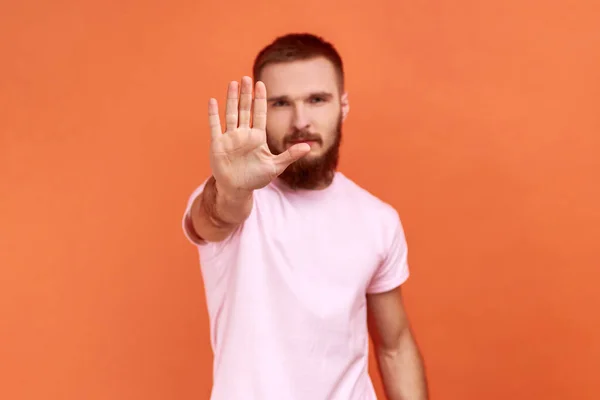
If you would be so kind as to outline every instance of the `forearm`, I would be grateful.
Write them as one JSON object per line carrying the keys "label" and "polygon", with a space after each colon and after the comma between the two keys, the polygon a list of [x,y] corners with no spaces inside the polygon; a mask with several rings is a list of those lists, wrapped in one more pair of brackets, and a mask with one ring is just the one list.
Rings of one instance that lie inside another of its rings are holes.
{"label": "forearm", "polygon": [[239,225],[248,217],[252,209],[252,205],[253,195],[251,191],[234,193],[221,189],[212,176],[207,182],[202,192],[194,201],[191,208],[191,213],[193,226],[199,236],[208,241],[219,241],[225,238]]}
{"label": "forearm", "polygon": [[410,330],[406,329],[398,342],[397,348],[393,349],[377,349],[377,358],[386,394],[389,400],[427,400],[428,396],[427,391],[427,387],[422,358]]}

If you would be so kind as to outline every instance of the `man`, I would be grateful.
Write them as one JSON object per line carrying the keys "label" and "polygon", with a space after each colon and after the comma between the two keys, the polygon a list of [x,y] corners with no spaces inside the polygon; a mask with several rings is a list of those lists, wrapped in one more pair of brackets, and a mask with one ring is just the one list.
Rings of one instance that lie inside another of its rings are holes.
{"label": "man", "polygon": [[210,161],[212,176],[191,195],[183,220],[184,233],[198,248],[206,292],[214,356],[214,382],[211,400],[371,400],[376,398],[368,372],[368,343],[367,314],[372,325],[377,358],[387,395],[390,400],[423,400],[427,398],[422,361],[408,324],[400,293],[400,286],[408,278],[407,251],[402,225],[396,211],[337,171],[342,123],[349,111],[348,96],[345,92],[342,61],[334,47],[320,38],[309,34],[290,34],[277,39],[258,54],[254,66],[255,86],[250,77],[229,84],[225,115],[226,130],[223,134],[216,99],[210,99],[208,109],[211,136]]}

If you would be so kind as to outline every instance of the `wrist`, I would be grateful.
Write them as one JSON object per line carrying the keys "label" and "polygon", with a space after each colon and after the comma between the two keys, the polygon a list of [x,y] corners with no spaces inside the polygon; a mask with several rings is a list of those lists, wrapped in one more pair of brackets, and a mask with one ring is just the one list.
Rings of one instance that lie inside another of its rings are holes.
{"label": "wrist", "polygon": [[227,203],[232,204],[238,204],[247,202],[252,197],[253,191],[245,189],[237,188],[233,188],[220,184],[215,178],[214,185],[217,196],[223,200]]}
{"label": "wrist", "polygon": [[211,177],[207,183],[205,190],[206,201],[205,204],[205,211],[215,226],[224,227],[234,226],[244,221],[249,215],[252,209],[252,195],[253,191],[232,189],[219,184],[214,177]]}

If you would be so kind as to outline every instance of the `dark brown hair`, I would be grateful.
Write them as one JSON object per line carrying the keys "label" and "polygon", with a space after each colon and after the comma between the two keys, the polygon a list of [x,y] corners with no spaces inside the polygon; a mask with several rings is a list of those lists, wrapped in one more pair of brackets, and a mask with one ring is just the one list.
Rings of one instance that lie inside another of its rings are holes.
{"label": "dark brown hair", "polygon": [[344,84],[344,75],[342,59],[337,51],[332,44],[320,37],[309,33],[293,33],[278,37],[271,43],[261,50],[254,61],[253,70],[254,81],[260,80],[261,72],[266,65],[276,63],[290,62],[300,60],[306,60],[318,57],[324,57],[330,61],[334,66],[338,74],[340,88],[343,92]]}

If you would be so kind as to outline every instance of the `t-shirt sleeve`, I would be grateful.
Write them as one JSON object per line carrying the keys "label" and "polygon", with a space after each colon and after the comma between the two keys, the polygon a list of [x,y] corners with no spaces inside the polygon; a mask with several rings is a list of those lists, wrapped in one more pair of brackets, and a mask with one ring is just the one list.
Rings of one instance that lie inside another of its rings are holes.
{"label": "t-shirt sleeve", "polygon": [[209,179],[208,177],[202,184],[195,189],[189,197],[185,209],[182,220],[182,226],[183,232],[188,241],[195,245],[199,251],[203,261],[207,262],[222,254],[222,252],[239,234],[241,229],[241,225],[237,228],[225,239],[218,242],[206,241],[197,234],[192,223],[192,219],[190,214],[192,205],[195,200],[202,192]]}
{"label": "t-shirt sleeve", "polygon": [[366,293],[382,293],[393,289],[403,284],[409,278],[409,269],[407,259],[407,254],[408,250],[404,232],[399,216],[396,212],[391,224],[388,223],[387,232],[384,236],[387,240],[386,250],[382,261],[374,274]]}
{"label": "t-shirt sleeve", "polygon": [[192,205],[195,199],[201,194],[208,179],[206,179],[202,184],[195,189],[189,197],[187,203],[182,220],[182,226],[185,237],[193,244],[199,246],[204,245],[208,243],[199,236],[198,235],[193,227],[190,213]]}

